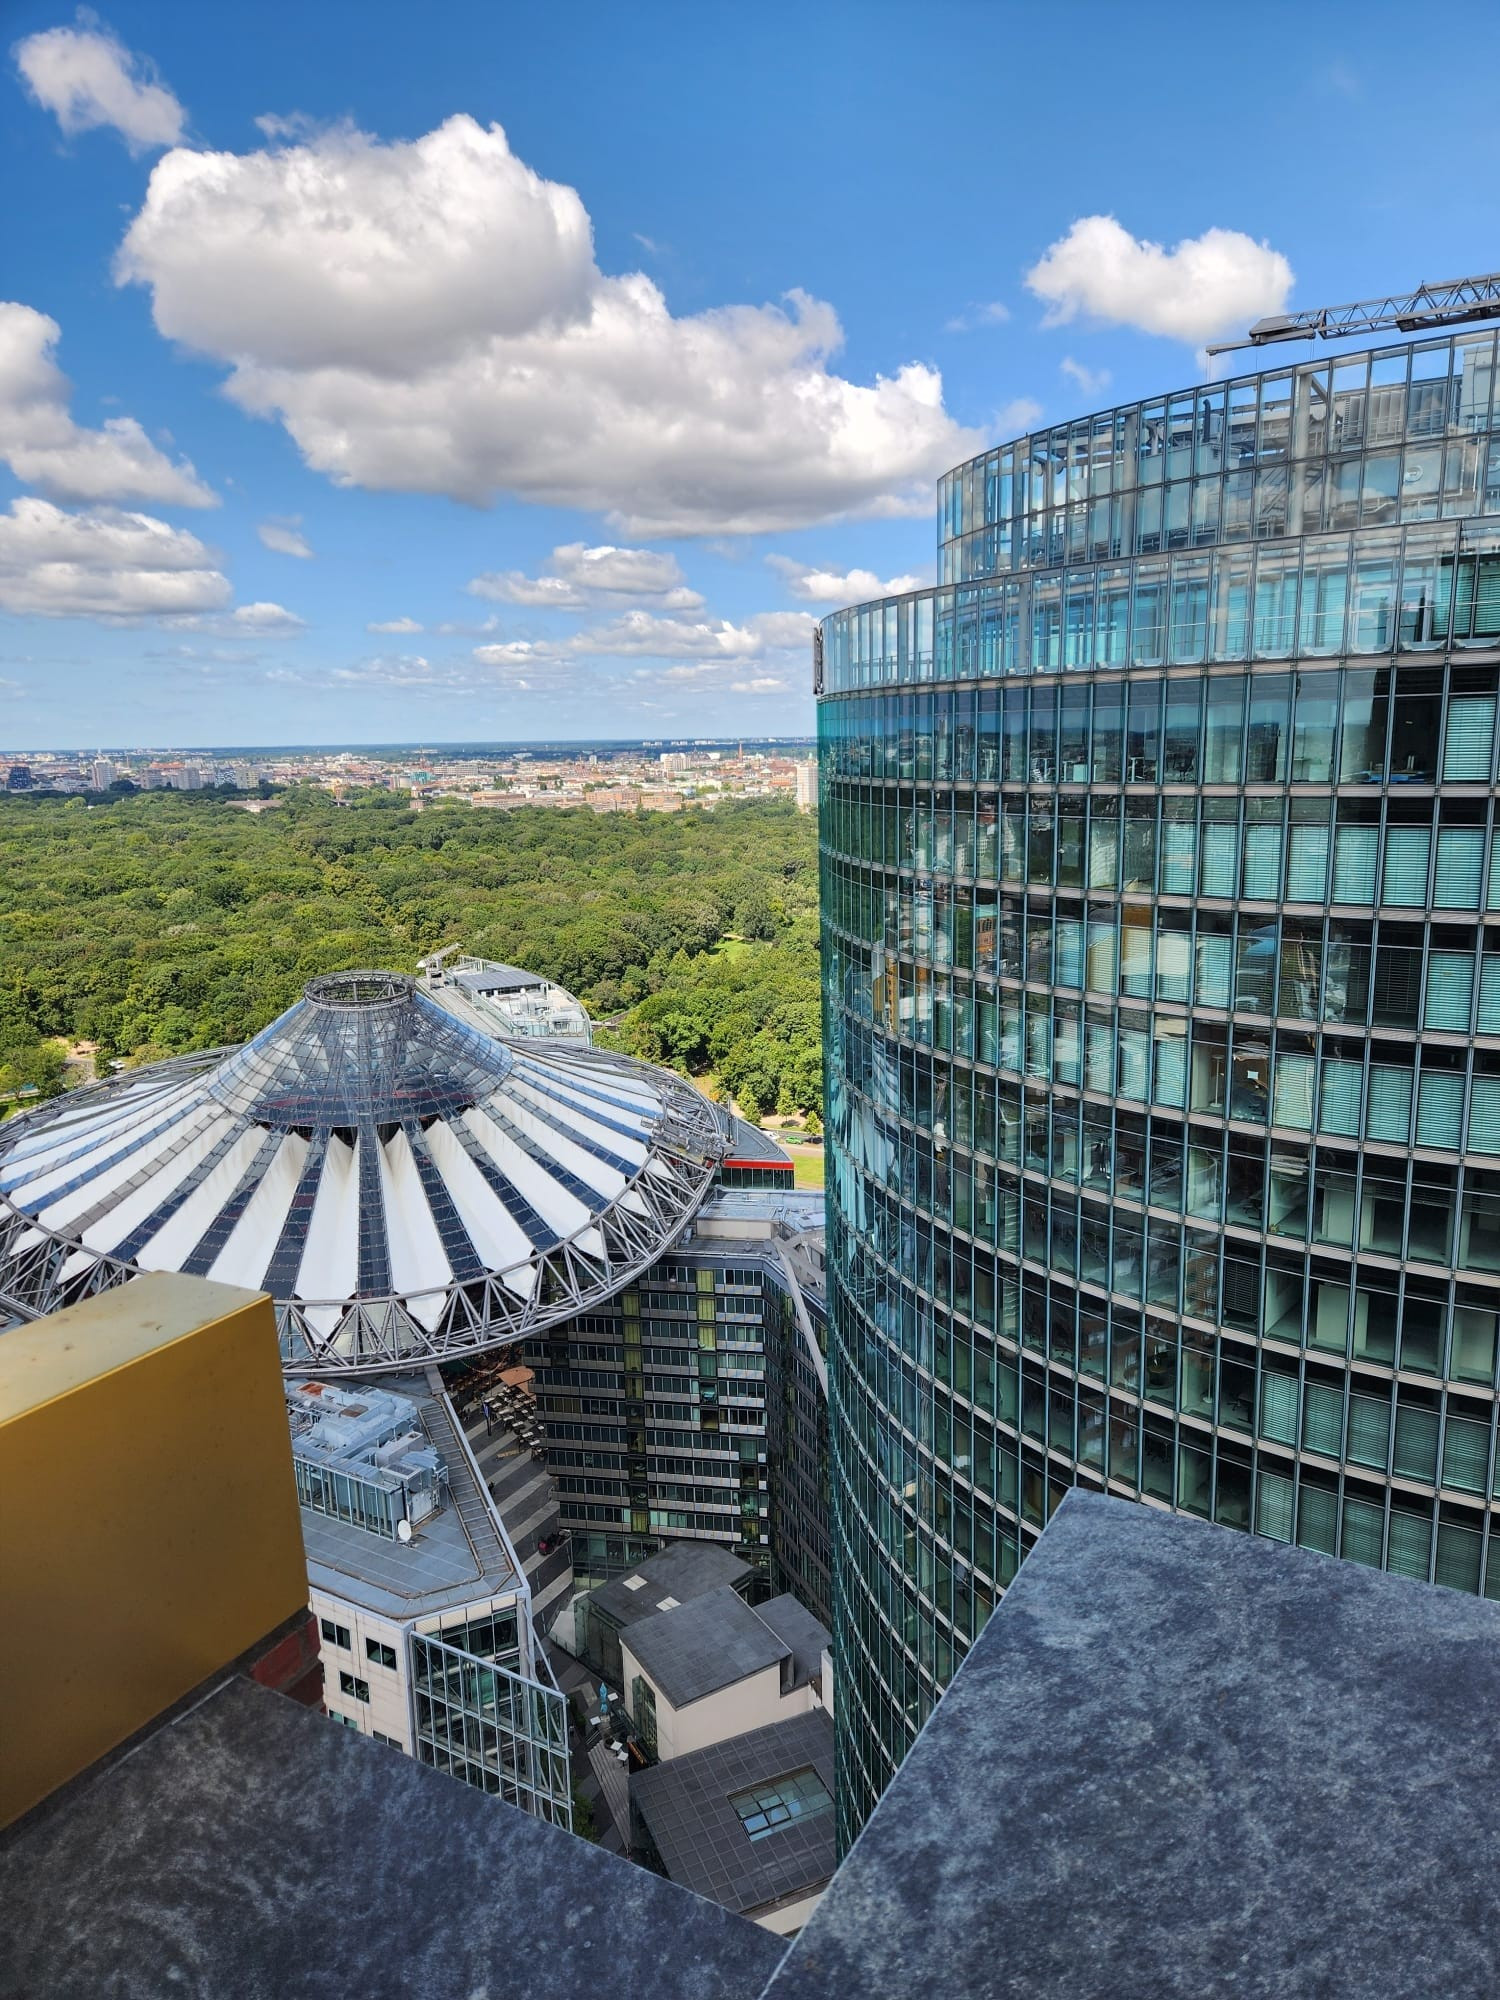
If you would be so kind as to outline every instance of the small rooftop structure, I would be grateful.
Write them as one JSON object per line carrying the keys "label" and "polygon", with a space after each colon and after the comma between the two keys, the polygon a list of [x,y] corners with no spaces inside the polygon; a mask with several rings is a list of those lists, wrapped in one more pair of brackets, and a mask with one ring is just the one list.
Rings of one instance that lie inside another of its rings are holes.
{"label": "small rooftop structure", "polygon": [[793,1648],[731,1588],[719,1587],[682,1605],[661,1610],[629,1628],[625,1641],[631,1654],[673,1708],[686,1707],[772,1666],[791,1665]]}
{"label": "small rooftop structure", "polygon": [[525,1040],[540,1038],[585,1047],[592,1045],[592,1023],[584,1005],[565,988],[528,970],[464,953],[448,966],[451,948],[418,962],[427,989],[439,1004],[489,1034]]}
{"label": "small rooftop structure", "polygon": [[683,1541],[672,1543],[621,1577],[611,1579],[580,1599],[574,1614],[579,1652],[592,1669],[617,1686],[623,1674],[619,1636],[666,1608],[691,1601],[712,1590],[727,1586],[737,1591],[748,1588],[752,1575],[750,1567],[722,1546],[708,1542]]}
{"label": "small rooftop structure", "polygon": [[791,1683],[794,1688],[809,1684],[821,1676],[823,1658],[831,1644],[831,1635],[827,1627],[791,1593],[784,1593],[754,1607],[754,1613],[788,1649],[791,1662]]}
{"label": "small rooftop structure", "polygon": [[834,1733],[828,1713],[817,1709],[700,1749],[634,1774],[630,1781],[631,1825],[640,1845],[650,1844],[670,1880],[782,1935],[800,1928],[836,1867],[836,1823],[833,1811]]}
{"label": "small rooftop structure", "polygon": [[[418,1378],[396,1377],[386,1386],[288,1383],[285,1394],[293,1419],[293,1454],[310,1584],[384,1618],[405,1623],[483,1601],[524,1595],[525,1575],[477,1473],[447,1398]],[[319,1417],[320,1407],[336,1397],[332,1413]]]}

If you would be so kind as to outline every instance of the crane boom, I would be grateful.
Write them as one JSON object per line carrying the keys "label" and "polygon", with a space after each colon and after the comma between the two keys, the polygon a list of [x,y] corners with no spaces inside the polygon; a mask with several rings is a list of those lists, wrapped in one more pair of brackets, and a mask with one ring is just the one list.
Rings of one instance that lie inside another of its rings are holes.
{"label": "crane boom", "polygon": [[1500,272],[1437,283],[1424,283],[1413,292],[1262,319],[1253,325],[1245,338],[1209,346],[1206,351],[1210,355],[1293,340],[1340,338],[1389,330],[1416,332],[1500,316]]}

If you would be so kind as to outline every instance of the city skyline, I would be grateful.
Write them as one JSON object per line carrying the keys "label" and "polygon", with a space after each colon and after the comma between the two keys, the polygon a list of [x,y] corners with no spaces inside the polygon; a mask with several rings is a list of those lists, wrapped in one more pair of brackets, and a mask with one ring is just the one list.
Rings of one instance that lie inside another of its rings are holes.
{"label": "city skyline", "polygon": [[[756,31],[668,8],[589,32],[461,7],[436,32],[389,9],[259,10],[252,25],[139,3],[97,17],[31,4],[8,13],[0,158],[32,197],[0,220],[0,688],[11,741],[206,744],[543,738],[711,735],[812,726],[807,659],[814,619],[844,603],[933,581],[929,483],[973,450],[1197,371],[1202,343],[1283,304],[1310,305],[1483,262],[1483,191],[1493,175],[1495,136],[1456,120],[1439,166],[1366,144],[1409,99],[1394,9],[1333,10],[1272,94],[1228,23],[1194,21],[1196,90],[1175,95],[1170,132],[1093,130],[1057,149],[1048,100],[1004,81],[1056,69],[1063,25],[1003,9],[938,8],[916,27],[889,6],[759,18]],[[1174,7],[1122,20],[1078,6],[1068,16],[1126,104],[1169,87]],[[1488,9],[1457,9],[1469,57],[1481,64],[1500,32]],[[1220,132],[1252,121],[1259,133],[1253,190]],[[1041,156],[1057,168],[1026,201],[990,199]],[[1320,202],[1306,202],[1304,153],[1318,131]],[[915,64],[918,39],[966,60]]]}

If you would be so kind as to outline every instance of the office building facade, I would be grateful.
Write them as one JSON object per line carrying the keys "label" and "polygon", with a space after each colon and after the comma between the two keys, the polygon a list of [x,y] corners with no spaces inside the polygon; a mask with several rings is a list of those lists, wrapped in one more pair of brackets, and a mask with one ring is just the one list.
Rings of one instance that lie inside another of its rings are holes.
{"label": "office building facade", "polygon": [[1500,848],[1494,767],[1500,667],[1500,427],[1493,330],[1288,366],[1102,413],[985,453],[939,483],[940,585],[828,617],[817,639],[826,1043],[836,1650],[843,1838],[864,1818],[1066,1487],[1086,1484],[1414,1577],[1500,1598],[1500,1474],[1494,1449],[1500,1258]]}

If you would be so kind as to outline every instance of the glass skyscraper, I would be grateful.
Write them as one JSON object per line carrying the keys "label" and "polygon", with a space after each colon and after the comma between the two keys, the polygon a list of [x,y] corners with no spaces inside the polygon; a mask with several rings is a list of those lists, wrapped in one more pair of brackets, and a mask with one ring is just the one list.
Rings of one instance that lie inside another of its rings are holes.
{"label": "glass skyscraper", "polygon": [[1063,1490],[1076,1482],[1500,1599],[1500,1476],[1495,1445],[1500,1252],[1500,858],[1494,765],[1500,664],[1500,425],[1493,330],[1323,358],[1104,412],[985,453],[939,483],[940,585],[828,617],[818,643],[837,1693],[843,1838],[859,1826]]}

